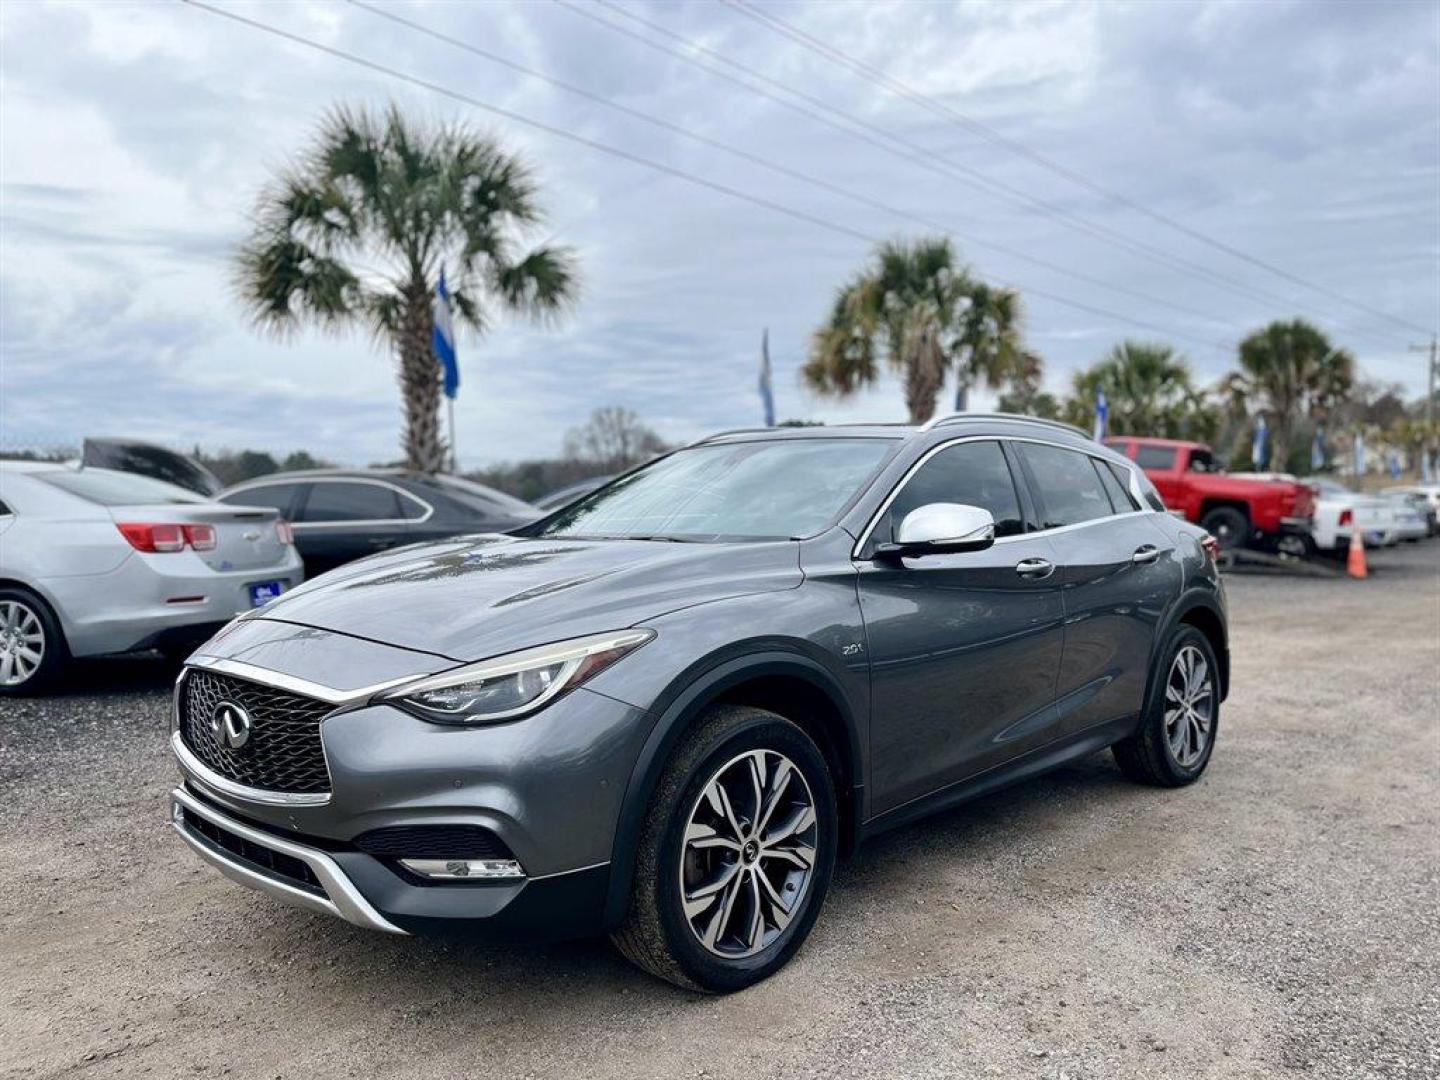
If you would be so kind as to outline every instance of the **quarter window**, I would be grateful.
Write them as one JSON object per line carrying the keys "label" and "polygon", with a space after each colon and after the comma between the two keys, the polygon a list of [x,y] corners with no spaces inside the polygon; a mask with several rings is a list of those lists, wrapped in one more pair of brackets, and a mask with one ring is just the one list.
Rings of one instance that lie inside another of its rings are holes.
{"label": "quarter window", "polygon": [[1056,528],[1109,516],[1113,513],[1111,501],[1089,455],[1043,444],[1019,443],[1018,447],[1028,466],[1040,498],[1042,528]]}
{"label": "quarter window", "polygon": [[924,505],[938,502],[970,505],[989,510],[994,518],[997,537],[1021,534],[1023,523],[1013,478],[999,444],[993,440],[955,444],[939,451],[922,466],[895,498],[889,510],[891,537],[907,514]]}
{"label": "quarter window", "polygon": [[1116,513],[1127,513],[1138,509],[1138,505],[1130,494],[1126,485],[1127,477],[1122,476],[1120,468],[1109,462],[1092,459],[1092,463],[1099,475]]}
{"label": "quarter window", "polygon": [[389,487],[368,483],[319,482],[314,484],[299,518],[303,523],[349,521],[398,520],[407,516],[395,491]]}

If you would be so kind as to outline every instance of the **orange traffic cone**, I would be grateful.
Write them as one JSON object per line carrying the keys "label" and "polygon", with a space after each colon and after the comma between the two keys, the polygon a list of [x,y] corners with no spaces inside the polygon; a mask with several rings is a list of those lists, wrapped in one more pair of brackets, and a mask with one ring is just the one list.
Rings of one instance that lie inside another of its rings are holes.
{"label": "orange traffic cone", "polygon": [[1365,579],[1368,575],[1364,544],[1361,532],[1358,528],[1352,528],[1347,561],[1347,572],[1352,578]]}

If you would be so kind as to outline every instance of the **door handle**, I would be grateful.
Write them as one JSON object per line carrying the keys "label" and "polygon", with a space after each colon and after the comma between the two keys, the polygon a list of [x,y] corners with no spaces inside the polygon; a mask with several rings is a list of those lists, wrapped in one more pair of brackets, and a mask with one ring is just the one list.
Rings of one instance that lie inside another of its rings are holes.
{"label": "door handle", "polygon": [[1040,580],[1048,577],[1054,572],[1054,566],[1052,562],[1043,558],[1026,558],[1018,562],[1015,567],[1016,573],[1023,577]]}
{"label": "door handle", "polygon": [[1136,549],[1131,558],[1132,563],[1139,564],[1146,564],[1155,562],[1158,558],[1160,554],[1159,549],[1153,545],[1146,544]]}

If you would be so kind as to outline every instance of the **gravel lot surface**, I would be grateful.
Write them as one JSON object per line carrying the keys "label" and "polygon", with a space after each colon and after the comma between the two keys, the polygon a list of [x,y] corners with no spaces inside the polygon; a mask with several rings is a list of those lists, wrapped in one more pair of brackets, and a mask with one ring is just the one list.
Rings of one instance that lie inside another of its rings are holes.
{"label": "gravel lot surface", "polygon": [[67,696],[0,704],[0,1076],[497,1077],[1260,1077],[1440,1077],[1440,540],[1374,554],[1368,582],[1231,576],[1234,684],[1211,769],[1197,786],[1169,793],[1127,785],[1105,754],[873,842],[842,868],[814,936],[792,965],[765,985],[725,999],[686,995],[630,969],[603,943],[497,950],[388,938],[295,910],[228,883],[184,850],[165,825],[165,796],[174,776],[166,746],[169,669],[148,659],[89,664]]}

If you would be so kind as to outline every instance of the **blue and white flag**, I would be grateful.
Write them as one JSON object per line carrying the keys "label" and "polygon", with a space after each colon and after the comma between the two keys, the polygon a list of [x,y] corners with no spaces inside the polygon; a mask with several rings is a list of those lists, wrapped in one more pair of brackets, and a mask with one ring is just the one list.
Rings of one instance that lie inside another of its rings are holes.
{"label": "blue and white flag", "polygon": [[1252,447],[1252,467],[1258,471],[1262,470],[1266,462],[1268,435],[1268,426],[1264,413],[1258,416]]}
{"label": "blue and white flag", "polygon": [[1101,442],[1106,436],[1108,424],[1108,403],[1103,390],[1097,389],[1094,408],[1095,412],[1093,435],[1094,441]]}
{"label": "blue and white flag", "polygon": [[1353,448],[1354,462],[1354,475],[1358,477],[1366,475],[1366,453],[1363,432],[1357,431],[1354,436]]}
{"label": "blue and white flag", "polygon": [[1392,448],[1388,455],[1388,463],[1390,475],[1393,480],[1398,480],[1401,475],[1401,466],[1398,452]]}
{"label": "blue and white flag", "polygon": [[768,327],[762,333],[762,344],[758,388],[763,407],[765,426],[770,427],[775,427],[775,412],[772,379],[772,367],[768,349]]}
{"label": "blue and white flag", "polygon": [[432,349],[443,370],[443,390],[446,397],[453,400],[458,392],[459,376],[450,297],[443,269],[437,286],[433,317]]}
{"label": "blue and white flag", "polygon": [[1316,431],[1312,444],[1310,462],[1312,472],[1319,472],[1325,465],[1325,455],[1323,427],[1319,427]]}

